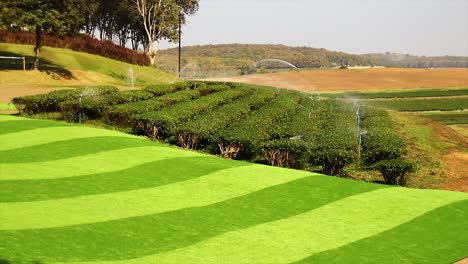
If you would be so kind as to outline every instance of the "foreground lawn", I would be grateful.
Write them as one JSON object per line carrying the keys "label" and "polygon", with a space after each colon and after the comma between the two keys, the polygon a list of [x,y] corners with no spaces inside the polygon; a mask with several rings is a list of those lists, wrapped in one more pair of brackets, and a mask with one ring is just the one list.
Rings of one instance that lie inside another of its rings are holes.
{"label": "foreground lawn", "polygon": [[451,263],[467,256],[468,197],[466,193],[399,188],[353,181],[310,173],[222,159],[176,148],[117,132],[55,122],[0,116],[0,259],[14,263],[37,261],[45,263],[329,263]]}

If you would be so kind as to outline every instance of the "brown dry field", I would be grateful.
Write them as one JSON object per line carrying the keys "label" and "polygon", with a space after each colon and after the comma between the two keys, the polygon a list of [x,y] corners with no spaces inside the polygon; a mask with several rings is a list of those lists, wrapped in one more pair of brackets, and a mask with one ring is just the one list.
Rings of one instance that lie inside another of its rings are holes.
{"label": "brown dry field", "polygon": [[322,70],[316,70],[262,74],[244,76],[210,79],[217,81],[227,81],[256,84],[304,91],[355,91],[378,90],[391,90],[429,88],[452,88],[468,87],[468,69],[412,69],[390,68],[374,68],[376,69]]}

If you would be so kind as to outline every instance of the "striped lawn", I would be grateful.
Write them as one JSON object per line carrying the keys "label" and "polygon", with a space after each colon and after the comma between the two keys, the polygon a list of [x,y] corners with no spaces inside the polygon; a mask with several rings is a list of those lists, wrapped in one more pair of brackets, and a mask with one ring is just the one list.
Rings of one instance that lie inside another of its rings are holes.
{"label": "striped lawn", "polygon": [[468,194],[464,193],[429,190],[414,190],[352,181],[305,172],[221,159],[194,152],[184,151],[158,143],[116,132],[54,122],[0,116],[0,260],[21,263],[40,261],[45,263],[450,263],[468,255]]}

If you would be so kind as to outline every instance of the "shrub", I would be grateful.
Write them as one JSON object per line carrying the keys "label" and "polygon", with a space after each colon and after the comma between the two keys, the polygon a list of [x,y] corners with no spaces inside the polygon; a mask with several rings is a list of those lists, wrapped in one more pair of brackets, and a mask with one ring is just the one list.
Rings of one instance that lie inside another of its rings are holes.
{"label": "shrub", "polygon": [[382,175],[386,184],[392,185],[396,185],[405,186],[407,179],[407,175],[416,171],[415,163],[406,160],[400,159],[393,159],[391,160],[387,160],[381,161],[374,166]]}
{"label": "shrub", "polygon": [[241,150],[246,159],[251,159],[253,156],[262,154],[262,145],[269,140],[273,139],[274,131],[280,120],[285,119],[292,113],[296,111],[298,106],[297,103],[301,98],[297,92],[289,92],[276,97],[268,104],[254,112],[241,121],[218,132],[215,136],[221,155],[228,158],[236,158]]}
{"label": "shrub", "polygon": [[91,95],[87,94],[81,97],[81,100],[70,100],[63,102],[59,105],[63,118],[71,122],[76,121],[78,113],[81,113],[84,120],[101,118],[103,115],[107,115],[109,108],[114,105],[131,102],[149,99],[153,97],[153,94],[142,90],[136,90],[134,91],[111,92],[103,94],[95,94]]}
{"label": "shrub", "polygon": [[67,101],[74,101],[78,102],[79,94],[84,94],[103,95],[117,92],[119,90],[117,88],[110,86],[98,86],[94,87],[79,89],[71,89],[59,90],[51,92],[47,94],[35,95],[31,96],[19,97],[15,98],[12,100],[18,110],[22,113],[30,114],[34,114],[44,112],[53,112],[60,111],[60,103]]}
{"label": "shrub", "polygon": [[144,113],[133,118],[134,132],[144,131],[145,135],[153,139],[166,137],[172,133],[176,133],[178,127],[182,122],[208,110],[212,109],[249,93],[250,89],[233,89],[222,92],[211,94],[198,99],[178,104],[165,108],[160,111]]}
{"label": "shrub", "polygon": [[355,161],[357,157],[358,144],[353,134],[347,132],[349,131],[330,130],[322,131],[314,135],[308,135],[312,137],[307,140],[311,142],[309,161],[314,165],[322,166],[323,173],[329,175],[341,175],[342,172],[345,166]]}
{"label": "shrub", "polygon": [[212,112],[199,116],[193,120],[192,120],[181,125],[178,129],[178,143],[181,147],[193,149],[203,140],[208,141],[213,141],[215,133],[220,130],[239,121],[243,117],[247,115],[251,111],[260,107],[275,97],[274,91],[265,89],[256,91],[233,102],[225,105]]}
{"label": "shrub", "polygon": [[362,155],[362,159],[366,164],[371,165],[383,160],[397,159],[406,153],[404,141],[396,134],[393,124],[387,112],[383,110],[368,108],[364,108],[363,114],[362,125],[366,132],[363,136]]}
{"label": "shrub", "polygon": [[106,111],[105,116],[108,122],[114,124],[121,126],[126,126],[130,125],[130,121],[132,116],[143,113],[156,111],[175,104],[188,101],[210,94],[230,89],[232,87],[225,85],[212,85],[208,86],[207,84],[199,82],[181,82],[169,85],[154,85],[144,88],[144,91],[152,94],[157,97],[150,100],[127,103],[109,107]]}
{"label": "shrub", "polygon": [[307,153],[309,146],[306,142],[301,140],[287,139],[281,139],[277,140],[273,140],[266,143],[263,148],[264,155],[269,164],[273,166],[293,168],[302,168],[304,163],[304,158],[308,157],[306,153]]}
{"label": "shrub", "polygon": [[309,132],[302,135],[303,140],[309,142],[309,152],[308,160],[313,165],[322,167],[322,173],[329,175],[341,175],[345,166],[355,161],[357,157],[359,147],[355,122],[356,117],[354,108],[350,104],[335,100],[322,100],[314,105],[317,105],[310,114],[311,118],[309,126]]}

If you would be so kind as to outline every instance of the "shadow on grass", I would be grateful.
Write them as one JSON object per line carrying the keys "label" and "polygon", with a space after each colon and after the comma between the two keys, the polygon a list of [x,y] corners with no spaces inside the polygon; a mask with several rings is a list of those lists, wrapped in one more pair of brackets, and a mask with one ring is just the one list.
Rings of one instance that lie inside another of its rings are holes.
{"label": "shadow on grass", "polygon": [[[8,260],[4,259],[0,259],[0,264],[13,264],[16,262],[12,262]],[[37,261],[32,261],[27,263],[36,264],[43,264],[43,262]]]}
{"label": "shadow on grass", "polygon": [[[46,59],[40,58],[38,70],[46,73],[52,77],[50,78],[57,79],[65,79],[69,80],[72,79],[76,79],[70,71],[60,66],[54,64]],[[0,70],[23,70],[23,65],[22,60],[16,59],[0,59]],[[34,56],[25,56],[26,64],[26,70],[32,70],[35,58]],[[11,52],[0,51],[0,56],[15,57],[22,57],[25,55]]]}

